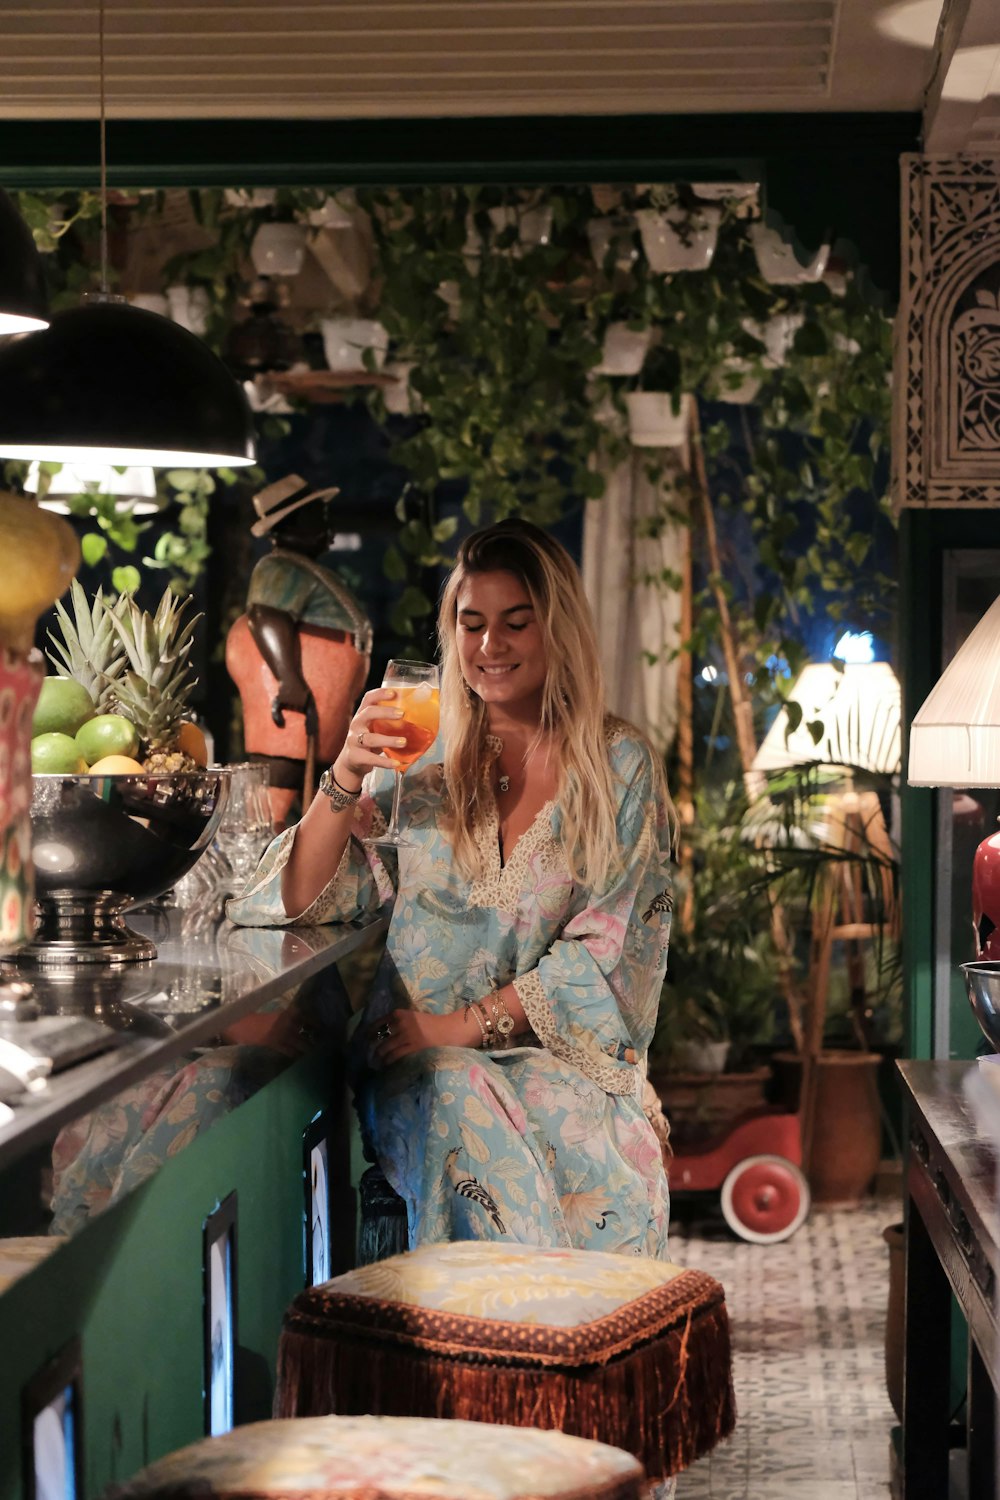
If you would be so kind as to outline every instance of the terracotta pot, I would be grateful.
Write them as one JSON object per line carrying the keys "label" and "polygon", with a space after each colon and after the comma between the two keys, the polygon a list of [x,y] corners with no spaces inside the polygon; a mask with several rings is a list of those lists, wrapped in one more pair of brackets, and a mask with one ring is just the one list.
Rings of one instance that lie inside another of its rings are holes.
{"label": "terracotta pot", "polygon": [[[879,1054],[834,1049],[822,1052],[817,1061],[816,1099],[811,1159],[808,1173],[814,1204],[856,1204],[868,1193],[877,1171],[881,1154],[881,1118],[876,1075],[881,1061]],[[794,1053],[778,1053],[773,1062],[784,1104],[791,1109],[798,1109],[802,1062]]]}
{"label": "terracotta pot", "polygon": [[743,1073],[704,1073],[652,1072],[651,1080],[660,1098],[671,1129],[671,1142],[675,1149],[698,1144],[723,1135],[737,1118],[750,1111],[765,1107],[766,1089],[771,1076],[769,1068],[762,1067]]}
{"label": "terracotta pot", "polygon": [[889,1252],[889,1285],[884,1347],[886,1387],[897,1420],[902,1421],[904,1346],[905,1237],[904,1223],[898,1223],[885,1226],[883,1237]]}

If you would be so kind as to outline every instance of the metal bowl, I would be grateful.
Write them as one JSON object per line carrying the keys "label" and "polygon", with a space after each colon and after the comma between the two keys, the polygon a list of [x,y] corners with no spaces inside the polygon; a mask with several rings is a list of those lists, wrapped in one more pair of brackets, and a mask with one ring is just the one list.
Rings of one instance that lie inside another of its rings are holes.
{"label": "metal bowl", "polygon": [[38,923],[34,938],[14,956],[18,964],[45,965],[88,962],[117,963],[155,958],[155,944],[126,925],[123,914],[127,908],[162,894],[188,871],[211,842],[223,812],[228,790],[228,772],[223,767],[166,775],[33,775],[31,817]]}
{"label": "metal bowl", "polygon": [[980,960],[959,965],[965,978],[970,1003],[978,1024],[994,1051],[1000,1051],[1000,960]]}

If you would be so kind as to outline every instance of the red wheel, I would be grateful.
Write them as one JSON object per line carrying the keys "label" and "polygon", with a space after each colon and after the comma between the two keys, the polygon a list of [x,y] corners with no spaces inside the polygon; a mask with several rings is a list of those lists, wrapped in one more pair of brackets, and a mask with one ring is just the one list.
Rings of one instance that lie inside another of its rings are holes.
{"label": "red wheel", "polygon": [[727,1223],[736,1235],[752,1243],[777,1243],[790,1237],[800,1226],[808,1215],[811,1200],[808,1183],[800,1169],[784,1157],[763,1154],[745,1158],[733,1167],[724,1181],[721,1192],[721,1207]]}

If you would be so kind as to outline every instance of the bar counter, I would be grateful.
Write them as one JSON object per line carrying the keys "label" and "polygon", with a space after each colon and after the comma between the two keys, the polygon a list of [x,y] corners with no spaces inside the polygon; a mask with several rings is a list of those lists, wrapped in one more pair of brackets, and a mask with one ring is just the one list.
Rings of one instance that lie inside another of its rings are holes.
{"label": "bar counter", "polygon": [[0,1171],[6,1170],[32,1149],[53,1140],[60,1130],[179,1058],[219,1042],[251,1016],[281,1015],[284,998],[385,931],[387,919],[381,916],[361,923],[307,928],[238,928],[222,917],[217,903],[207,911],[155,906],[129,912],[129,924],[155,940],[157,959],[118,967],[82,964],[73,969],[17,968],[8,962],[0,966],[0,976],[28,981],[41,1013],[35,1020],[0,1022],[0,1036],[44,1053],[64,1047],[84,1053],[83,1059],[56,1066],[37,1092],[0,1091],[10,1110],[0,1109]]}

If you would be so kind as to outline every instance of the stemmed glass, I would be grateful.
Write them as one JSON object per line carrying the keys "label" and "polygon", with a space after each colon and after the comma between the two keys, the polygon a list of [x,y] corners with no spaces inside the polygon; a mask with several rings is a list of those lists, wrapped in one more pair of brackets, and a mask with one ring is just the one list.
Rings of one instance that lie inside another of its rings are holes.
{"label": "stemmed glass", "polygon": [[269,768],[265,762],[247,762],[230,765],[229,790],[223,818],[216,835],[216,844],[237,883],[241,886],[254,871],[263,851],[273,836],[273,824],[268,796]]}
{"label": "stemmed glass", "polygon": [[382,686],[394,691],[394,705],[402,710],[402,718],[372,719],[370,729],[377,734],[405,739],[405,746],[383,746],[384,754],[398,773],[394,789],[390,822],[384,835],[371,837],[367,842],[375,845],[399,848],[412,846],[413,841],[401,835],[398,828],[398,819],[403,773],[433,745],[439,726],[439,671],[436,665],[424,662],[393,659],[387,663]]}

